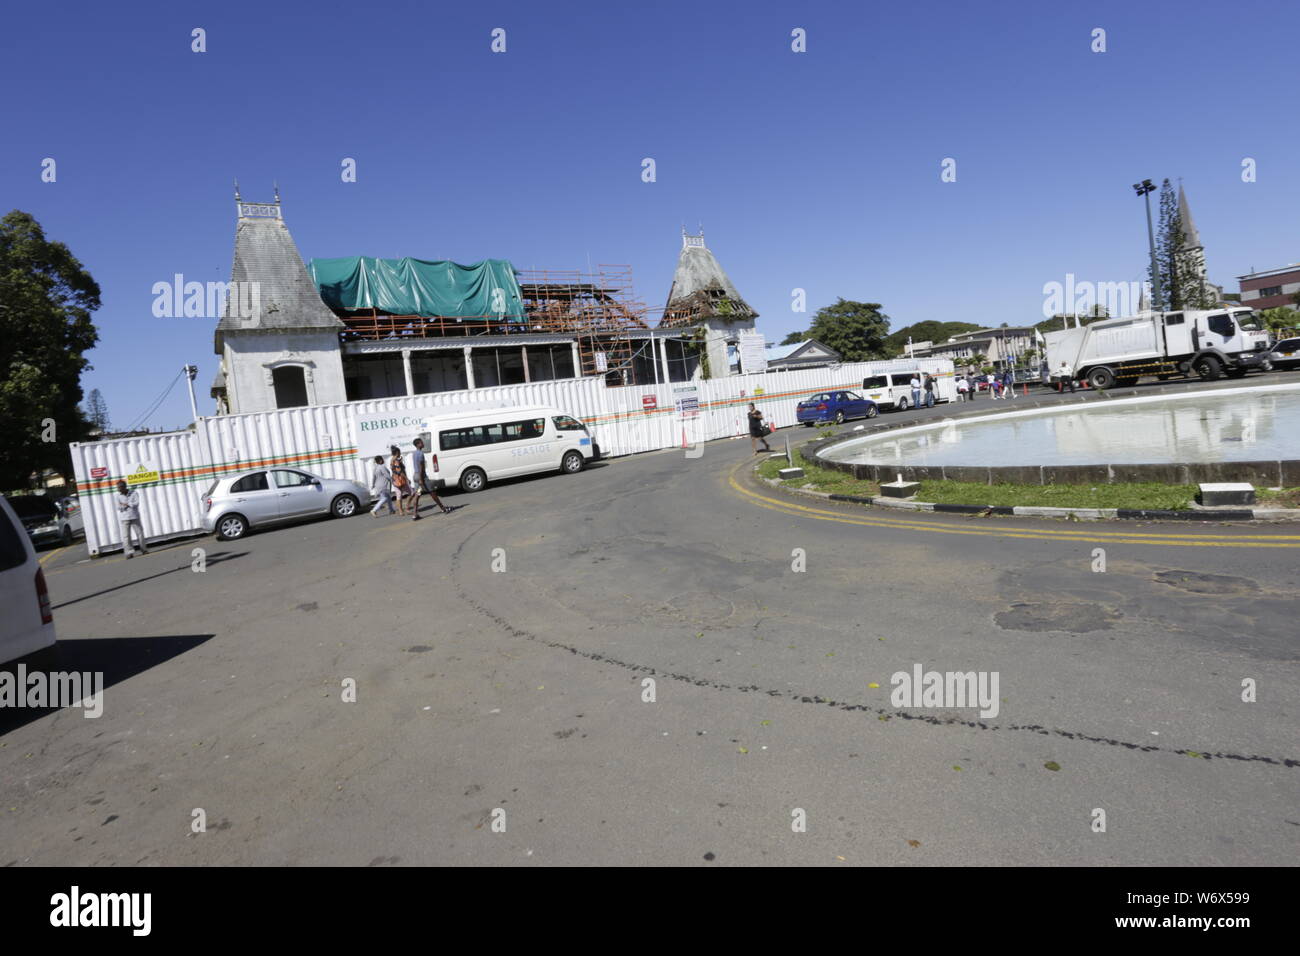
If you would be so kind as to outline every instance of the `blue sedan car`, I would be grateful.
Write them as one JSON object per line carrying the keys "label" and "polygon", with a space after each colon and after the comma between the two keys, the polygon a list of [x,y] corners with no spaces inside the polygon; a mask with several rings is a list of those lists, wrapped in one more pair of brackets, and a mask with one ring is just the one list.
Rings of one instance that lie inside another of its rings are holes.
{"label": "blue sedan car", "polygon": [[864,398],[852,391],[835,391],[815,395],[800,402],[796,412],[796,420],[807,426],[831,422],[839,424],[851,418],[874,418],[878,413],[878,407],[873,401]]}

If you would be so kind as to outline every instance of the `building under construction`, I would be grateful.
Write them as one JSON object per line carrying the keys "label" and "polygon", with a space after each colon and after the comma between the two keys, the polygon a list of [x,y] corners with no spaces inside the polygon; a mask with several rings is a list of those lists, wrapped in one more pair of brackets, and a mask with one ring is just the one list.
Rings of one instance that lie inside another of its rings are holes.
{"label": "building under construction", "polygon": [[223,360],[212,390],[219,412],[233,413],[601,375],[610,387],[690,381],[705,370],[714,377],[734,371],[737,337],[752,330],[756,313],[743,301],[699,236],[685,236],[670,294],[658,322],[634,293],[630,266],[598,266],[591,273],[515,270],[507,260],[493,259],[466,266],[447,261],[350,257],[303,262],[284,222],[278,195],[273,203],[245,203],[236,195],[238,214],[231,283],[252,283],[259,292],[246,312],[228,305],[216,329],[215,348]]}

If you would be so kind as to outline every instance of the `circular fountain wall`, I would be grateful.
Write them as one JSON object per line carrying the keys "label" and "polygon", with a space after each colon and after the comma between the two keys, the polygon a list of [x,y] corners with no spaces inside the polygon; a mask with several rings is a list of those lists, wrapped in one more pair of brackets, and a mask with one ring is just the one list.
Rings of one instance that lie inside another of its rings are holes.
{"label": "circular fountain wall", "polygon": [[1183,484],[1238,480],[1271,486],[1300,484],[1300,384],[1190,392],[1182,395],[1079,402],[1017,411],[1013,406],[996,414],[966,414],[919,426],[879,426],[867,436],[835,441],[815,452],[819,462],[871,479],[888,480],[901,473],[905,478],[945,478],[962,481],[1068,484],[1103,481],[1158,481]]}

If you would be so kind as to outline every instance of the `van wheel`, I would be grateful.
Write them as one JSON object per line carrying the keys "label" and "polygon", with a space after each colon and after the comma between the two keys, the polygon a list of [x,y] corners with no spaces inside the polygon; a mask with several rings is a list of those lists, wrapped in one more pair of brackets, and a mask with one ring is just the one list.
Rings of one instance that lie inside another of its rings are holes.
{"label": "van wheel", "polygon": [[1220,378],[1222,371],[1222,363],[1217,359],[1212,356],[1206,356],[1194,362],[1193,369],[1196,374],[1204,381],[1214,381]]}
{"label": "van wheel", "polygon": [[909,403],[907,398],[899,398],[895,406],[898,411],[906,411],[909,407]]}
{"label": "van wheel", "polygon": [[568,451],[562,458],[561,470],[568,474],[575,474],[582,471],[585,463],[583,457],[579,452],[573,451]]}
{"label": "van wheel", "polygon": [[1091,387],[1097,389],[1108,389],[1113,387],[1116,383],[1116,376],[1109,368],[1101,367],[1092,370],[1088,375],[1088,382]]}
{"label": "van wheel", "polygon": [[486,475],[480,468],[469,468],[464,471],[461,476],[459,482],[459,486],[461,490],[468,493],[482,490],[486,484]]}
{"label": "van wheel", "polygon": [[346,493],[335,498],[331,506],[331,514],[337,518],[344,518],[352,516],[357,513],[359,503],[355,497]]}
{"label": "van wheel", "polygon": [[229,514],[221,518],[217,524],[217,537],[221,540],[234,540],[244,537],[248,530],[248,521],[240,514]]}

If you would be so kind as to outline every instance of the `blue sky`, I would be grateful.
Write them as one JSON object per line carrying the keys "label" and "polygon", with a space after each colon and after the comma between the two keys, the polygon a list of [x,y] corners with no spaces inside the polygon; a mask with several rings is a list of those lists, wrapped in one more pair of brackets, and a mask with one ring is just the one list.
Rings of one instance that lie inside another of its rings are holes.
{"label": "blue sky", "polygon": [[[882,303],[895,328],[927,319],[1016,324],[1041,318],[1044,282],[1143,280],[1146,260],[1145,216],[1129,185],[1142,178],[1183,177],[1214,281],[1236,292],[1236,274],[1299,261],[1295,50],[1300,7],[1278,3],[1011,3],[841,4],[662,0],[654,4],[208,3],[9,5],[0,51],[26,92],[3,99],[0,206],[28,211],[78,256],[103,287],[100,334],[83,387],[100,389],[119,428],[145,410],[185,362],[199,365],[199,412],[211,413],[212,320],[153,317],[153,282],[229,279],[234,229],[233,178],[249,200],[269,199],[278,180],[286,219],[304,258],[355,255],[457,259],[508,258],[521,268],[585,269],[588,262],[630,263],[641,300],[662,306],[680,246],[680,227],[703,224],[707,241],[773,340],[807,324],[814,310],[839,296]],[[189,402],[179,384],[148,425],[174,427],[189,422]],[[809,313],[791,312],[791,289],[807,290]],[[506,29],[507,53],[490,52],[491,29]],[[357,159],[358,182],[341,182],[342,158]],[[207,53],[190,52],[192,28],[206,29]],[[40,182],[43,158],[57,160],[57,183]],[[807,30],[807,53],[791,52],[792,29]],[[957,182],[940,182],[940,162],[956,159]],[[1257,182],[1241,182],[1242,158],[1257,161]],[[657,182],[641,182],[642,158],[656,160]],[[1090,52],[1096,27],[1106,30],[1106,53]]]}

